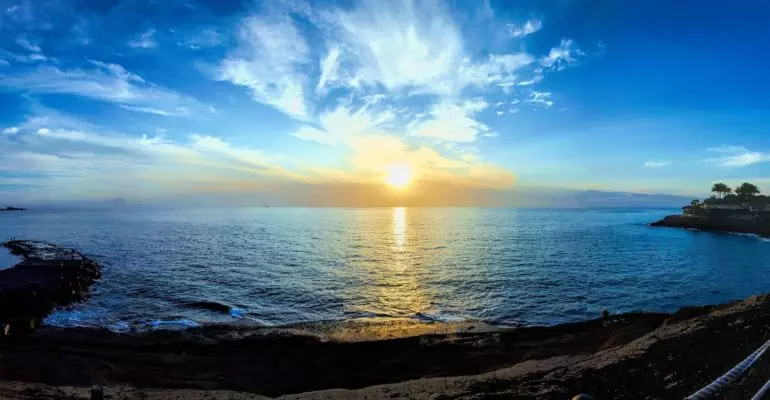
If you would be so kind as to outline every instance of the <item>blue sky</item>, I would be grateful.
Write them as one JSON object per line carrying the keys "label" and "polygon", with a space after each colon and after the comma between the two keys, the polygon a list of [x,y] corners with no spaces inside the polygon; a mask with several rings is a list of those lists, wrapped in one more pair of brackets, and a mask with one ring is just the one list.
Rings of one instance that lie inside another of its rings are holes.
{"label": "blue sky", "polygon": [[[464,199],[459,203],[517,202],[517,197],[589,190],[703,196],[715,180],[734,185],[749,179],[770,193],[770,80],[766,72],[770,10],[767,2],[559,1],[421,1],[265,2],[172,0],[168,1],[0,1],[0,200],[11,202],[124,198],[139,202],[186,198],[239,203],[297,203],[313,197],[320,204],[337,204],[342,197],[355,204],[442,203],[445,198]],[[393,165],[406,166],[414,177],[413,189],[396,193],[383,183]]]}

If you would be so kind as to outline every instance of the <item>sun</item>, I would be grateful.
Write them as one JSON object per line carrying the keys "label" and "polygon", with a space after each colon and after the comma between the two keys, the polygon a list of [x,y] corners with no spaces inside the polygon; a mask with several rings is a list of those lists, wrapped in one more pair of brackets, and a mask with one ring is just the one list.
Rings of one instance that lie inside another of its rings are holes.
{"label": "sun", "polygon": [[410,167],[405,164],[397,163],[386,166],[386,171],[385,182],[393,188],[401,190],[406,189],[411,183],[413,179],[413,173]]}

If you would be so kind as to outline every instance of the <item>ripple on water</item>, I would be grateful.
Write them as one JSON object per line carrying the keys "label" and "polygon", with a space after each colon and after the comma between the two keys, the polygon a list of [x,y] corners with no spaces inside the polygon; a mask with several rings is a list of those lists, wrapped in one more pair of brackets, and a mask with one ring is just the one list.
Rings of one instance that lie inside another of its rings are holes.
{"label": "ripple on water", "polygon": [[[134,329],[175,329],[197,323],[247,320],[269,325],[379,317],[417,321],[480,320],[503,325],[548,325],[599,316],[604,308],[614,313],[633,310],[672,311],[681,306],[724,302],[770,291],[770,262],[770,245],[762,238],[650,227],[645,225],[677,210],[584,210],[576,211],[450,208],[302,209],[273,207],[211,210],[115,212],[42,212],[0,216],[0,237],[25,237],[77,248],[103,265],[103,278],[94,285],[91,300],[55,311],[45,322],[59,326],[104,326],[119,332]],[[0,250],[0,267],[15,264],[19,258]]]}

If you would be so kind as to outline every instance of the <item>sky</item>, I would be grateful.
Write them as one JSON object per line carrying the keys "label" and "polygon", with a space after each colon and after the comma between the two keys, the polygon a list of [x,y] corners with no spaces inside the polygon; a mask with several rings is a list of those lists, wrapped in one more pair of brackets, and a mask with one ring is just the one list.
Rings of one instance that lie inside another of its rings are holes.
{"label": "sky", "polygon": [[[767,73],[770,3],[761,1],[459,1],[268,1],[134,0],[128,1],[0,0],[0,203],[22,204],[58,201],[98,201],[121,198],[134,203],[173,202],[258,205],[561,205],[662,203],[673,204],[687,198],[708,196],[711,185],[718,180],[733,186],[748,180],[770,193],[770,78]],[[393,171],[409,171],[408,189],[389,186]]]}

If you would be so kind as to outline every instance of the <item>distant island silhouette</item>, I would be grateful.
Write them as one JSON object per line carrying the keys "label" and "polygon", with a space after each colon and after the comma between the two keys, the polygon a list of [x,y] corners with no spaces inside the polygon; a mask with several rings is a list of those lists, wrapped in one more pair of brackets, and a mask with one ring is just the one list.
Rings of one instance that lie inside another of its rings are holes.
{"label": "distant island silhouette", "polygon": [[17,207],[8,206],[4,208],[0,208],[0,211],[25,211],[28,209]]}

